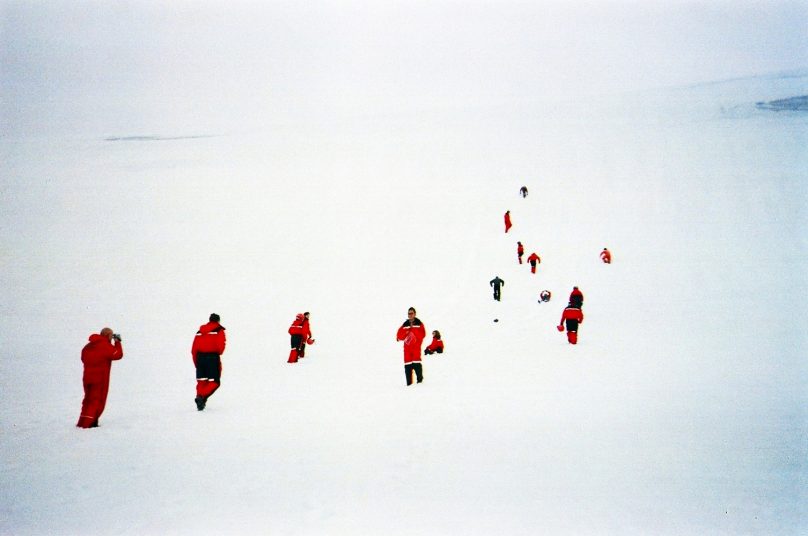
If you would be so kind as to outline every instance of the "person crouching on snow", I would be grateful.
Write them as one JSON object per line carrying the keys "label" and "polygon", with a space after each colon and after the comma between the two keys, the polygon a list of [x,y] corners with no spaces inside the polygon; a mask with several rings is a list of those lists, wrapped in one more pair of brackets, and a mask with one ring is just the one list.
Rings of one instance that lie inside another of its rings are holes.
{"label": "person crouching on snow", "polygon": [[421,321],[416,317],[416,311],[412,306],[408,310],[408,317],[397,331],[396,338],[397,341],[405,341],[403,346],[406,382],[408,386],[412,384],[412,373],[415,372],[417,381],[420,384],[423,380],[423,373],[421,361],[421,348],[423,340],[426,335],[425,328]]}
{"label": "person crouching on snow", "polygon": [[221,362],[221,356],[225,350],[226,342],[225,328],[219,323],[220,319],[218,314],[212,313],[209,318],[209,322],[201,326],[195,336],[192,347],[192,356],[196,371],[197,385],[195,402],[199,411],[204,409],[208,398],[219,388],[220,384],[222,367]]}
{"label": "person crouching on snow", "polygon": [[444,344],[441,338],[441,333],[437,330],[433,330],[432,335],[433,339],[429,346],[424,350],[424,355],[431,355],[435,353],[442,354],[444,349]]}
{"label": "person crouching on snow", "polygon": [[565,323],[566,326],[568,342],[571,344],[577,344],[577,333],[579,325],[583,322],[584,316],[582,310],[571,302],[564,310],[561,317],[560,324],[557,326],[559,331],[564,331]]}

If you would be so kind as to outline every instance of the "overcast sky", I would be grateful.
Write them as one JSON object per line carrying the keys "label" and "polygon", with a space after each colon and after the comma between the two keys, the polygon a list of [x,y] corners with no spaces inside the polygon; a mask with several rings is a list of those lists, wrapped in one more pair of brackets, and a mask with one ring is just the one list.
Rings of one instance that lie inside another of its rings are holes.
{"label": "overcast sky", "polygon": [[166,117],[183,125],[207,116],[205,128],[217,128],[241,115],[259,116],[327,113],[336,110],[399,110],[467,106],[590,93],[680,85],[808,67],[808,1],[621,1],[450,2],[438,0],[415,2],[331,1],[327,2],[151,1],[58,1],[38,2],[2,0],[0,46],[3,135],[23,134],[46,129],[67,130],[90,126],[110,129],[111,119],[144,127]]}

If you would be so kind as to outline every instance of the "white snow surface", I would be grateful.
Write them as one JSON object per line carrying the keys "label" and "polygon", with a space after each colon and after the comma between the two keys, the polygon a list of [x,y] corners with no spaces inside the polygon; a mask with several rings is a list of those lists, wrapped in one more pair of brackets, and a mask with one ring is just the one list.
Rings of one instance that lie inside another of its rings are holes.
{"label": "white snow surface", "polygon": [[[582,100],[435,109],[407,113],[335,114],[240,132],[130,131],[0,138],[3,351],[0,374],[0,534],[528,535],[543,534],[806,534],[808,443],[806,341],[806,194],[808,190],[808,114],[759,110],[753,103],[808,94],[808,75],[804,72]],[[108,325],[123,335],[125,358],[113,364],[108,405],[97,429],[76,429],[82,395],[80,351],[89,335]],[[221,387],[201,413],[196,410],[190,346],[195,332],[212,311],[220,314],[228,336]],[[396,331],[413,305],[428,331],[441,330],[447,352],[424,358],[425,383],[406,387]],[[586,294],[579,343],[572,347],[555,328],[573,284]],[[289,323],[302,311],[310,311],[315,343],[300,364],[288,365]],[[543,258],[536,275],[515,260],[517,239]],[[506,281],[501,302],[494,302],[488,282],[497,274]],[[603,265],[597,257],[604,246],[613,251],[613,265]],[[503,233],[504,211],[511,210],[514,228]],[[553,291],[551,303],[536,302],[542,289]]]}

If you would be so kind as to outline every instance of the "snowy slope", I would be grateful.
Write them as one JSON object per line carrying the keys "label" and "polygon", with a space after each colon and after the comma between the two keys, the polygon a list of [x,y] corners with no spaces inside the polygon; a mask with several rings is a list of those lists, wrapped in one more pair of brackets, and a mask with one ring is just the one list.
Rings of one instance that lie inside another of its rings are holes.
{"label": "snowy slope", "polygon": [[[806,416],[805,311],[806,114],[757,110],[753,104],[806,91],[806,77],[745,80],[577,103],[352,118],[326,117],[316,124],[276,125],[272,130],[211,136],[182,132],[104,132],[93,138],[2,139],[2,269],[5,357],[0,363],[0,534],[798,534],[806,532]],[[97,430],[74,429],[82,396],[79,352],[88,335],[106,324],[123,334],[126,357],[114,365],[108,407]],[[196,412],[190,346],[195,329],[215,310],[229,330],[222,386],[203,412]],[[442,331],[448,351],[425,359],[425,383],[407,388],[395,331],[413,305],[428,329]],[[299,365],[287,365],[289,323],[301,311],[310,310],[316,343]],[[579,346],[571,347],[555,327],[573,284],[586,295]],[[544,259],[535,276],[516,262],[516,240]],[[502,303],[493,302],[488,282],[497,274],[505,280]],[[604,245],[613,251],[614,264],[602,265],[597,256]],[[515,228],[503,234],[504,210],[511,210]],[[548,305],[535,301],[545,287],[555,295]],[[531,189],[526,200],[517,195],[522,183]]]}

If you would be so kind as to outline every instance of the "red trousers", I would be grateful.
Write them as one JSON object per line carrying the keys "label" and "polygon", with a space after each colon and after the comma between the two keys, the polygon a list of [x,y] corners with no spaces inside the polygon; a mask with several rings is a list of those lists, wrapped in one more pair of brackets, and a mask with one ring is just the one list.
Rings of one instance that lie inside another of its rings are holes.
{"label": "red trousers", "polygon": [[78,427],[85,428],[93,427],[98,425],[98,420],[102,414],[105,408],[109,386],[109,378],[105,380],[89,382],[84,382],[84,398],[82,404],[81,414],[77,424]]}

